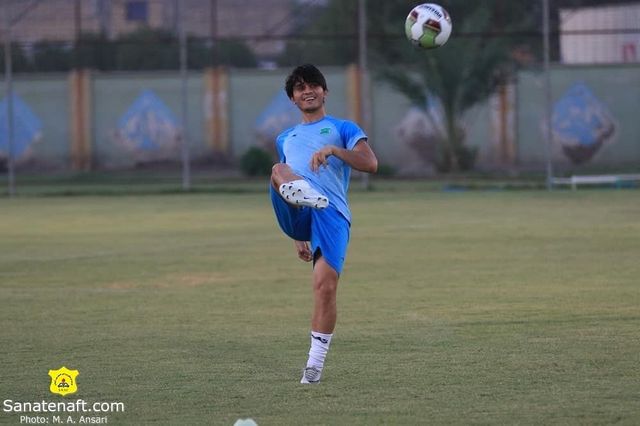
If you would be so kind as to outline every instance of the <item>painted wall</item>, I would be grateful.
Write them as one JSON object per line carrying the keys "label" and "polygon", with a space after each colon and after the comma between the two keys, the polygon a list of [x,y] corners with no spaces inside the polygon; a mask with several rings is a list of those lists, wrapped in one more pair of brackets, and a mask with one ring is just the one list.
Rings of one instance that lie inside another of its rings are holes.
{"label": "painted wall", "polygon": [[[560,67],[552,69],[551,80],[554,142],[552,148],[553,163],[564,168],[581,169],[614,166],[628,167],[640,165],[640,121],[638,115],[640,108],[640,66],[587,66],[581,67]],[[519,74],[517,86],[517,158],[520,165],[534,167],[545,162],[543,117],[544,119],[544,103],[543,76],[541,72],[526,71]]]}
{"label": "painted wall", "polygon": [[[632,166],[640,163],[640,70],[638,66],[622,65],[618,66],[560,67],[552,69],[553,128],[556,142],[553,148],[553,162],[561,166],[575,168]],[[163,161],[180,162],[179,139],[181,110],[181,84],[177,73],[128,73],[106,74],[92,73],[91,77],[90,152],[92,169],[130,168],[143,163]],[[464,119],[467,143],[478,148],[478,167],[486,169],[527,169],[544,170],[545,157],[543,124],[544,108],[543,75],[536,71],[521,71],[513,88],[508,88],[500,100],[497,95],[468,112]],[[275,136],[280,130],[296,123],[300,115],[283,93],[284,81],[289,70],[226,71],[223,82],[229,145],[227,155],[236,160],[252,146],[270,147]],[[26,104],[41,123],[41,133],[31,141],[29,152],[17,160],[19,167],[31,166],[40,170],[71,170],[72,133],[70,129],[70,79],[65,75],[15,76],[15,94]],[[375,82],[371,88],[372,128],[367,129],[380,161],[407,175],[429,175],[433,167],[416,155],[416,150],[406,143],[406,134],[422,120],[408,100],[383,83]],[[203,73],[190,73],[188,81],[188,124],[191,156],[196,161],[205,162],[215,154],[208,118],[211,114],[211,87]],[[327,103],[327,113],[339,117],[353,118],[348,72],[343,68],[325,68],[325,73],[330,91]],[[0,139],[0,155],[5,155]],[[7,104],[1,87],[2,102]]]}
{"label": "painted wall", "polygon": [[[14,82],[13,88],[15,96],[24,104],[41,124],[41,131],[26,142],[28,149],[17,158],[18,165],[27,163],[42,170],[53,168],[68,167],[70,154],[69,149],[69,96],[67,74],[57,74],[38,77],[18,78]],[[3,84],[2,93],[3,112],[1,119],[5,130],[7,100],[4,92],[5,88]],[[30,123],[21,122],[20,117],[16,117],[15,124],[16,128],[22,125],[29,125]],[[6,158],[6,149],[0,149],[0,155]],[[1,139],[6,140],[7,136],[3,134]],[[24,121],[29,118],[22,117]],[[16,110],[16,116],[20,112]]]}
{"label": "painted wall", "polygon": [[[93,153],[95,166],[99,168],[113,168],[128,167],[141,163],[174,159],[175,162],[180,158],[181,98],[181,80],[173,75],[154,74],[150,75],[138,74],[116,74],[114,75],[95,75],[93,82],[94,116]],[[188,129],[191,155],[194,159],[204,156],[206,151],[203,134],[203,83],[201,74],[189,75],[187,86],[188,90]],[[141,142],[132,141],[122,134],[127,125],[125,116],[139,98],[146,94],[152,94],[151,104],[147,109],[143,108],[137,111],[139,118],[147,120],[148,130],[153,134],[163,134],[155,149],[151,146],[145,148]],[[163,126],[162,106],[168,107],[170,116],[163,119],[171,121]],[[159,127],[154,130],[154,125]]]}

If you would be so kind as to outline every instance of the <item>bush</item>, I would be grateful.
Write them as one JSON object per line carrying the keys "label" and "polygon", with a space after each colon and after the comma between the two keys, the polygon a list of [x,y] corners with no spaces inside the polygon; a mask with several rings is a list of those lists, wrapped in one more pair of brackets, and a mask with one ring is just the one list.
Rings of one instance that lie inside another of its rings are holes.
{"label": "bush", "polygon": [[383,163],[380,163],[378,167],[376,174],[377,175],[381,177],[391,177],[395,176],[397,172],[395,167],[391,165]]}
{"label": "bush", "polygon": [[250,147],[241,158],[240,166],[243,173],[249,176],[266,176],[270,175],[274,161],[268,152],[258,147]]}
{"label": "bush", "polygon": [[478,148],[477,147],[465,146],[460,146],[456,151],[458,166],[461,171],[468,171],[473,170],[476,161]]}

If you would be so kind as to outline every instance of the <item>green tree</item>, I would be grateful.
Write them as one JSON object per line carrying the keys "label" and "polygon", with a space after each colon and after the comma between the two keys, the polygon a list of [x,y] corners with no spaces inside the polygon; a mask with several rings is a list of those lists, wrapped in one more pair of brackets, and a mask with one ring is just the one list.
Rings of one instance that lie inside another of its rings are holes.
{"label": "green tree", "polygon": [[357,56],[357,37],[351,37],[357,33],[357,0],[343,1],[330,1],[326,7],[315,6],[311,4],[299,5],[293,8],[292,15],[295,19],[292,31],[296,36],[288,40],[284,52],[276,60],[278,65],[287,67],[305,63],[313,63],[320,66],[325,65],[345,65],[353,62]]}
{"label": "green tree", "polygon": [[[374,59],[370,63],[383,64],[376,74],[429,114],[426,108],[428,96],[436,96],[442,103],[446,129],[439,142],[440,157],[437,165],[440,170],[466,170],[473,166],[475,151],[467,145],[465,133],[460,123],[461,116],[472,107],[485,100],[494,92],[497,85],[507,82],[519,66],[539,62],[542,58],[542,5],[540,1],[508,0],[484,0],[480,2],[471,2],[463,0],[444,0],[440,3],[445,7],[452,17],[454,29],[450,41],[443,47],[429,51],[422,51],[411,48],[404,38],[402,25],[409,11],[417,4],[413,1],[401,1],[367,0],[369,15],[368,28],[383,33],[385,37],[370,37],[370,50]],[[596,0],[559,0],[551,2],[550,19],[551,30],[558,29],[559,9],[565,7],[580,7],[603,3]],[[557,56],[559,51],[557,40],[552,38],[552,58]],[[389,36],[396,34],[397,43],[392,42]],[[625,3],[628,1],[614,0],[610,3]]]}
{"label": "green tree", "polygon": [[[179,40],[172,31],[144,28],[134,32],[122,35],[114,40],[110,40],[103,35],[92,33],[83,33],[70,52],[58,44],[42,42],[36,48],[35,64],[38,70],[51,71],[63,69],[67,60],[76,67],[89,68],[103,71],[176,70],[179,66]],[[214,58],[214,50],[209,40],[190,36],[187,40],[188,69],[200,69],[215,64],[220,64],[241,67],[255,67],[257,63],[255,56],[244,42],[221,40],[215,53],[218,59]]]}
{"label": "green tree", "polygon": [[179,64],[179,46],[176,35],[171,32],[166,30],[155,30],[148,28],[143,28],[134,32],[122,35],[115,41],[116,45],[116,67],[120,70],[174,70],[178,68]]}
{"label": "green tree", "polygon": [[116,69],[116,45],[103,34],[91,33],[82,33],[74,46],[72,53],[72,63],[75,68],[89,68],[103,71],[107,71]]}
{"label": "green tree", "polygon": [[[527,55],[536,54],[535,49],[531,49],[530,33],[539,30],[540,19],[539,2],[492,0],[473,2],[462,0],[440,1],[453,18],[454,31],[447,45],[439,49],[428,51],[414,49],[406,39],[404,33],[404,22],[407,15],[418,3],[411,0],[366,0],[369,64],[375,77],[385,81],[426,112],[427,97],[435,96],[441,100],[444,111],[446,133],[440,138],[438,168],[443,171],[472,168],[475,151],[467,146],[464,132],[460,124],[460,118],[468,109],[487,98],[499,83],[507,78],[512,67],[511,51],[518,46],[526,46]],[[301,20],[299,28],[302,40],[313,35],[326,34],[326,40],[336,40],[341,33],[345,38],[336,43],[324,43],[318,48],[313,42],[289,42],[287,53],[302,62],[328,63],[339,64],[357,61],[357,0],[332,0],[323,10],[315,10],[311,21]]]}
{"label": "green tree", "polygon": [[[11,46],[11,56],[12,68],[13,72],[28,72],[32,70],[32,65],[27,56],[21,44],[12,41]],[[0,69],[4,74],[5,60],[5,54],[4,45],[0,45]]]}
{"label": "green tree", "polygon": [[33,64],[33,71],[38,72],[62,72],[71,70],[73,54],[72,49],[59,42],[40,41],[34,44],[32,60]]}
{"label": "green tree", "polygon": [[[377,75],[425,111],[430,118],[435,119],[427,108],[428,96],[435,96],[441,101],[444,115],[444,133],[437,138],[438,154],[436,165],[440,171],[467,170],[473,167],[476,151],[468,146],[461,119],[465,112],[475,105],[487,99],[494,91],[497,85],[506,81],[513,67],[511,51],[523,41],[521,37],[505,37],[504,33],[517,29],[520,35],[537,23],[540,15],[534,10],[536,5],[498,0],[486,0],[482,2],[466,2],[462,0],[451,0],[443,4],[452,17],[454,30],[448,43],[443,47],[432,50],[421,50],[413,48],[404,38],[403,33],[399,38],[402,43],[388,43],[385,47],[372,48],[381,63],[386,64],[378,69]],[[388,4],[386,14],[390,19],[377,25],[384,28],[390,22],[403,22],[411,6],[398,11],[398,1],[392,6]]]}
{"label": "green tree", "polygon": [[220,40],[218,46],[210,48],[207,53],[211,58],[210,64],[230,66],[241,68],[255,68],[258,63],[256,56],[244,41],[228,40]]}

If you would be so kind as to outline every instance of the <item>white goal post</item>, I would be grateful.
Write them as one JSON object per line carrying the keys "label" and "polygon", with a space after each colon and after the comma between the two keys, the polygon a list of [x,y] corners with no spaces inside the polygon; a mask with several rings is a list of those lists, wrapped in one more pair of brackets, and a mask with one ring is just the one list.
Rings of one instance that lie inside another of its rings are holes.
{"label": "white goal post", "polygon": [[576,190],[578,185],[597,185],[610,184],[616,187],[620,187],[622,183],[640,181],[640,174],[621,174],[619,175],[576,175],[566,178],[553,178],[552,181],[553,185],[571,185],[572,190]]}

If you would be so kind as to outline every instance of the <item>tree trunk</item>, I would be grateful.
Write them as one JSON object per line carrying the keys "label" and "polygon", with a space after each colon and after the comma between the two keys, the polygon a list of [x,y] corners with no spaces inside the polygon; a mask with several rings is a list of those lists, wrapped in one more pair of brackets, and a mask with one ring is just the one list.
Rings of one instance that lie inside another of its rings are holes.
{"label": "tree trunk", "polygon": [[446,138],[447,139],[444,143],[445,147],[446,161],[449,166],[449,170],[454,172],[459,170],[459,167],[457,155],[461,142],[457,122],[457,116],[454,108],[450,105],[445,105],[444,108],[446,124],[446,129],[447,133]]}

